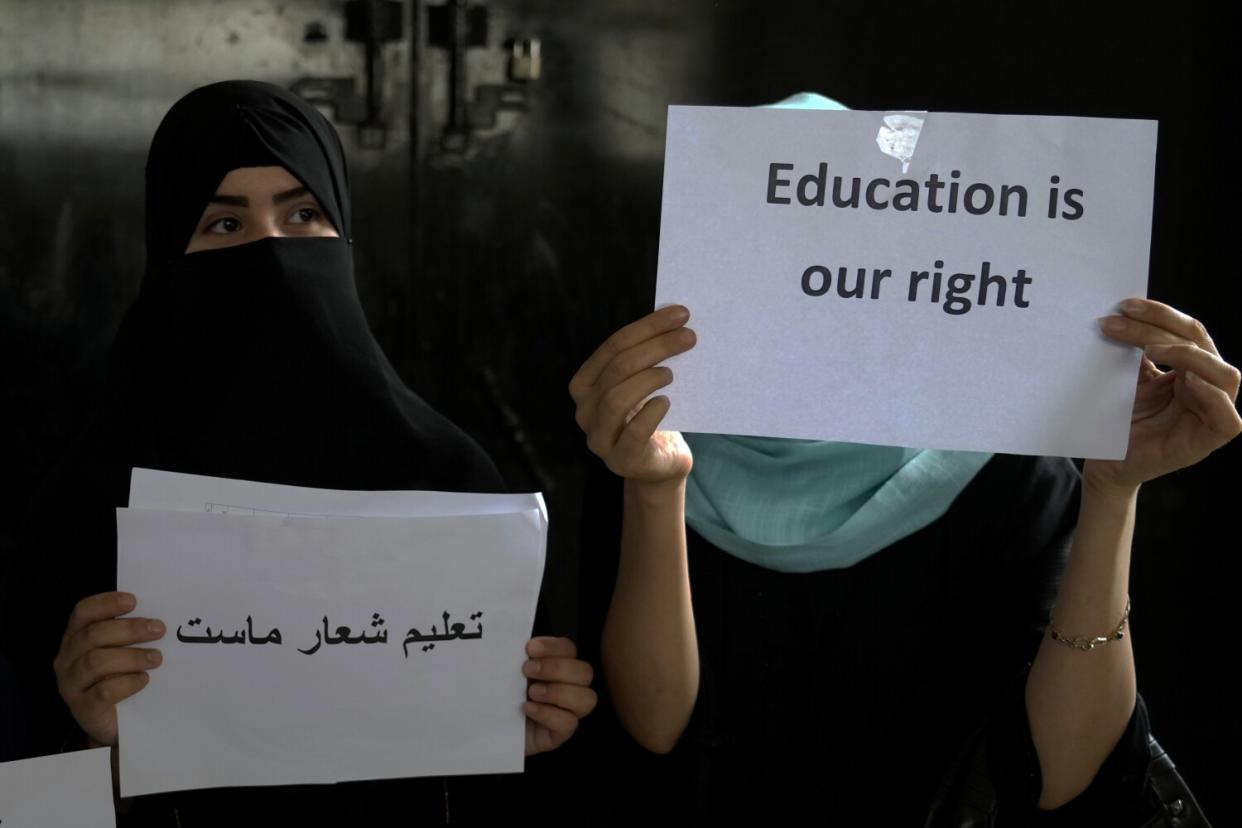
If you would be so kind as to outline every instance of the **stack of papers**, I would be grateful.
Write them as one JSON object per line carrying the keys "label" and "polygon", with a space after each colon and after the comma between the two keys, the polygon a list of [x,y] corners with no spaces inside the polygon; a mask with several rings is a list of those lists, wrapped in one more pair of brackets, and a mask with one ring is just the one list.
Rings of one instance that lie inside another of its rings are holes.
{"label": "stack of papers", "polygon": [[134,469],[128,509],[118,509],[118,589],[138,596],[134,616],[161,619],[169,632],[155,644],[165,657],[144,689],[118,706],[121,796],[132,796],[192,788],[329,783],[366,779],[522,771],[524,762],[525,645],[531,633],[546,549],[547,515],[541,496],[419,492],[371,492],[320,490]]}
{"label": "stack of papers", "polygon": [[52,755],[0,764],[0,828],[44,828],[49,825],[58,828],[114,828],[116,823],[113,802],[109,748],[100,748]]}

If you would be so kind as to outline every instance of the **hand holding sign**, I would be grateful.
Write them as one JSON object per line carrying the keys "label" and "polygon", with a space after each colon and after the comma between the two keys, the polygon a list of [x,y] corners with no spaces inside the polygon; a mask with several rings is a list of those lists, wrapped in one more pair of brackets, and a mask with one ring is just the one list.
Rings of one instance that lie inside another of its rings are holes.
{"label": "hand holding sign", "polygon": [[137,648],[130,645],[157,640],[164,635],[164,625],[156,619],[116,617],[134,609],[137,599],[128,593],[109,592],[86,597],[78,603],[69,619],[59,652],[53,661],[59,692],[79,726],[98,745],[115,747],[117,743],[116,704],[140,691],[148,682],[149,676],[145,671],[157,667],[162,660],[159,650]]}
{"label": "hand holding sign", "polygon": [[594,675],[590,664],[576,658],[576,646],[568,638],[538,637],[528,642],[526,650],[531,657],[523,667],[523,672],[531,681],[528,691],[530,699],[523,707],[526,717],[526,756],[556,749],[572,736],[580,720],[593,710],[598,698],[589,686]]}
{"label": "hand holding sign", "polygon": [[[1133,488],[1146,481],[1197,462],[1242,432],[1242,421],[1235,406],[1239,390],[1239,369],[1223,360],[1203,324],[1168,305],[1144,299],[1131,299],[1121,304],[1122,314],[1103,317],[1100,321],[1104,333],[1117,341],[1145,349],[1131,422],[1129,447],[1124,461],[1089,460],[1084,468],[1088,480],[1113,486]],[[1167,365],[1173,370],[1161,371],[1156,365]]]}
{"label": "hand holding sign", "polygon": [[689,449],[678,433],[656,431],[671,405],[665,396],[647,397],[672,382],[672,370],[657,366],[667,358],[690,350],[697,341],[694,332],[685,327],[690,312],[677,304],[652,313],[616,332],[589,357],[572,379],[568,389],[577,406],[575,419],[586,435],[588,446],[618,475],[635,481],[657,483],[686,478],[692,463]]}
{"label": "hand holding sign", "polygon": [[692,307],[701,344],[667,364],[678,376],[665,429],[974,451],[1119,459],[1124,454],[1139,354],[1099,338],[1092,321],[1127,296],[1142,295],[1148,266],[1156,124],[1151,121],[924,112],[916,142],[876,141],[896,122],[891,113],[671,106],[668,121],[656,303]]}

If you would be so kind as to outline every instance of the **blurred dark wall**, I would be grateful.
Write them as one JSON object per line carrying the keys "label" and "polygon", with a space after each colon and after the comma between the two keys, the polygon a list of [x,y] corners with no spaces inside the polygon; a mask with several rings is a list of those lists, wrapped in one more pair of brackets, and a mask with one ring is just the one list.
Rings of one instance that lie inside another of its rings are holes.
{"label": "blurred dark wall", "polygon": [[[484,442],[515,489],[543,489],[554,515],[546,591],[554,627],[572,633],[576,616],[577,518],[584,455],[564,385],[575,368],[607,333],[650,308],[654,289],[665,107],[671,103],[754,105],[806,89],[828,94],[857,109],[908,109],[1156,118],[1161,122],[1149,295],[1203,319],[1226,358],[1242,361],[1230,210],[1221,196],[1237,191],[1232,142],[1239,129],[1233,21],[1206,16],[1189,3],[1150,9],[1065,3],[1001,4],[968,12],[941,4],[614,0],[495,0],[487,4],[486,32],[455,62],[422,2],[405,2],[401,38],[381,49],[383,145],[351,123],[337,120],[351,159],[360,291],[377,336],[412,386]],[[8,549],[27,494],[88,413],[110,337],[142,274],[142,167],[148,139],[168,105],[197,84],[233,77],[252,77],[289,85],[306,78],[352,78],[354,93],[365,92],[365,49],[345,40],[344,3],[325,0],[76,0],[0,0],[0,351],[4,356],[1,539]],[[1215,821],[1242,818],[1229,793],[1232,747],[1242,736],[1228,641],[1236,583],[1239,446],[1235,443],[1196,466],[1143,488],[1133,570],[1133,622],[1141,688],[1151,705],[1155,727]],[[525,84],[509,80],[508,40],[539,39],[543,75]],[[458,78],[457,123],[449,122]]]}

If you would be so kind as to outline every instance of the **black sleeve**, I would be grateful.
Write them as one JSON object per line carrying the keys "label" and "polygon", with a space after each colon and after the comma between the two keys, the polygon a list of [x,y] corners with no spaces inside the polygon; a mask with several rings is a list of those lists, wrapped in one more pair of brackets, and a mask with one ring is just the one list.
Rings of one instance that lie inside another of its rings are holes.
{"label": "black sleeve", "polygon": [[600,640],[619,565],[622,513],[623,484],[620,478],[612,474],[599,458],[591,457],[588,462],[584,489],[580,539],[579,604],[580,656],[598,668],[600,662]]}
{"label": "black sleeve", "polygon": [[[22,712],[18,752],[29,757],[85,747],[85,739],[59,696],[52,665],[72,608],[83,597],[115,588],[116,565],[115,510],[128,487],[128,477],[100,460],[98,453],[76,448],[47,478],[30,500],[16,546],[0,579],[0,652],[10,661],[15,680],[17,702]],[[88,445],[85,438],[78,445]]]}

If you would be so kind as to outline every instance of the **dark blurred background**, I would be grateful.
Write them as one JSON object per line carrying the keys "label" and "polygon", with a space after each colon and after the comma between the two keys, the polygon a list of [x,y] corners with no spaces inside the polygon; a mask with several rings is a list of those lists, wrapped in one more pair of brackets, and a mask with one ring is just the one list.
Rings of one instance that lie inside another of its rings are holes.
{"label": "dark blurred background", "polygon": [[[350,155],[359,289],[372,326],[396,366],[415,389],[483,442],[514,489],[547,493],[553,524],[544,594],[556,632],[574,633],[577,599],[578,519],[585,458],[565,387],[573,370],[610,331],[650,309],[654,293],[665,111],[669,103],[755,105],[805,90],[825,93],[856,109],[907,109],[1152,118],[1161,122],[1149,294],[1204,320],[1226,358],[1242,362],[1234,231],[1238,118],[1236,22],[1190,2],[1149,7],[1076,3],[961,5],[757,0],[499,0],[443,3],[318,0],[0,0],[0,407],[4,426],[0,449],[0,563],[9,550],[32,488],[91,413],[113,334],[143,269],[143,163],[149,139],[167,107],[196,85],[229,78],[257,78],[293,87],[333,116]],[[1231,788],[1242,724],[1232,672],[1232,615],[1239,572],[1237,473],[1242,446],[1235,442],[1200,464],[1143,488],[1133,568],[1133,622],[1141,690],[1150,702],[1155,730],[1217,824],[1242,824]]]}

